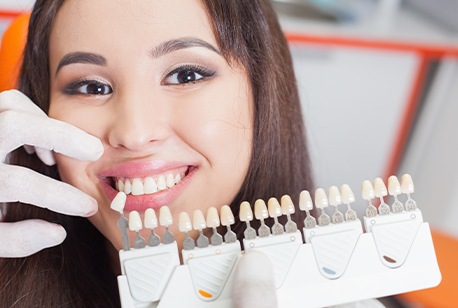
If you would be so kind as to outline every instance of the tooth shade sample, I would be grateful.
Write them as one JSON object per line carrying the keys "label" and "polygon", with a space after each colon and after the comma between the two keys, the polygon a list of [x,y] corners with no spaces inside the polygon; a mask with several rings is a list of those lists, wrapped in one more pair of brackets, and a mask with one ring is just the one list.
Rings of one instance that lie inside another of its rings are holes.
{"label": "tooth shade sample", "polygon": [[281,216],[282,214],[281,206],[276,198],[273,197],[269,199],[267,204],[268,208],[269,216],[272,217],[272,218]]}
{"label": "tooth shade sample", "polygon": [[385,184],[381,178],[376,178],[374,181],[374,186],[373,184],[375,195],[375,196],[380,198],[381,197],[387,196],[387,189],[385,185]]}
{"label": "tooth shade sample", "polygon": [[395,176],[390,176],[388,180],[388,190],[390,195],[395,196],[401,194],[401,186],[397,177]]}
{"label": "tooth shade sample", "polygon": [[282,214],[286,215],[287,214],[292,214],[295,212],[295,208],[291,198],[289,195],[285,195],[281,197],[281,206]]}
{"label": "tooth shade sample", "polygon": [[151,177],[146,177],[144,183],[144,192],[145,194],[149,194],[154,193],[158,191],[158,186],[157,188],[156,181]]}
{"label": "tooth shade sample", "polygon": [[220,220],[219,218],[217,209],[215,207],[211,207],[207,210],[207,214],[206,221],[207,227],[212,228],[216,228],[220,226]]}
{"label": "tooth shade sample", "polygon": [[313,209],[313,203],[310,194],[307,190],[302,190],[299,197],[299,206],[302,211],[309,211]]}
{"label": "tooth shade sample", "polygon": [[136,211],[131,211],[129,214],[129,229],[132,231],[138,232],[139,231],[142,229],[142,224],[140,216],[138,212]]}
{"label": "tooth shade sample", "polygon": [[409,174],[405,174],[402,176],[401,183],[402,193],[409,194],[414,192],[414,185],[411,177]]}
{"label": "tooth shade sample", "polygon": [[240,208],[240,214],[239,216],[240,220],[244,222],[251,221],[253,220],[253,213],[249,202],[245,201],[241,203]]}
{"label": "tooth shade sample", "polygon": [[342,198],[342,202],[345,204],[349,204],[355,202],[355,197],[349,185],[347,184],[343,184],[340,189],[341,196]]}
{"label": "tooth shade sample", "polygon": [[269,216],[267,209],[267,207],[265,201],[261,199],[257,199],[259,200],[256,200],[254,205],[255,215],[256,219],[261,220],[268,218]]}
{"label": "tooth shade sample", "polygon": [[229,226],[233,224],[234,224],[235,220],[232,211],[228,205],[223,205],[220,210],[220,214],[221,224],[224,226]]}
{"label": "tooth shade sample", "polygon": [[328,200],[325,192],[324,189],[320,188],[318,188],[315,192],[315,206],[318,208],[323,209],[329,206]]}
{"label": "tooth shade sample", "polygon": [[179,231],[182,232],[188,232],[192,230],[192,226],[190,218],[187,212],[181,212],[179,216]]}
{"label": "tooth shade sample", "polygon": [[111,209],[112,209],[119,212],[120,213],[122,213],[125,205],[126,199],[126,194],[123,192],[118,192],[118,193],[112,201],[111,204]]}
{"label": "tooth shade sample", "polygon": [[366,180],[362,182],[362,198],[365,200],[369,201],[375,198],[374,189],[370,181]]}
{"label": "tooth shade sample", "polygon": [[144,224],[145,228],[152,229],[156,228],[158,225],[158,223],[155,211],[153,209],[149,208],[145,211]]}
{"label": "tooth shade sample", "polygon": [[142,182],[141,179],[137,178],[134,178],[132,182],[131,191],[132,195],[143,195],[144,193],[144,187]]}
{"label": "tooth shade sample", "polygon": [[162,206],[160,209],[159,218],[160,222],[159,220],[161,226],[168,226],[172,224],[173,223],[173,219],[169,208],[166,206]]}
{"label": "tooth shade sample", "polygon": [[206,228],[206,222],[203,214],[201,210],[195,210],[193,214],[193,226],[195,230],[202,230]]}
{"label": "tooth shade sample", "polygon": [[336,206],[341,204],[342,202],[341,196],[337,186],[331,186],[328,193],[329,195],[329,204],[333,206]]}

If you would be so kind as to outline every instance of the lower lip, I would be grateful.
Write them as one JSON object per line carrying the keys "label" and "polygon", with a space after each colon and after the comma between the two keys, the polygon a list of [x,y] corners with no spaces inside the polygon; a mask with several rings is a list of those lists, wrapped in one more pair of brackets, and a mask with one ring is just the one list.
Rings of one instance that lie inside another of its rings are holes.
{"label": "lower lip", "polygon": [[[144,212],[146,209],[151,208],[157,211],[161,206],[169,205],[177,198],[190,182],[192,177],[196,171],[196,167],[188,171],[188,173],[179,183],[174,186],[163,191],[151,194],[147,194],[135,196],[130,194],[127,195],[126,204],[125,202],[124,210],[129,212],[132,211]],[[103,188],[108,197],[111,202],[119,192],[105,182],[102,182]]]}

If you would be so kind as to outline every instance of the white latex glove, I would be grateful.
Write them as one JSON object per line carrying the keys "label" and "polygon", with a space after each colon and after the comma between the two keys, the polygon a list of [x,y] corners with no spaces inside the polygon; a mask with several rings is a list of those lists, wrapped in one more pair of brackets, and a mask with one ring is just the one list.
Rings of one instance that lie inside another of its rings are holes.
{"label": "white latex glove", "polygon": [[275,280],[272,263],[268,256],[261,252],[249,250],[244,253],[237,264],[233,284],[233,290],[232,299],[234,308],[278,308],[276,293]]}
{"label": "white latex glove", "polygon": [[[52,151],[80,160],[97,160],[103,153],[103,146],[100,140],[75,127],[63,122],[51,119],[26,96],[17,90],[0,92],[0,202],[21,202],[33,204],[59,213],[84,217],[93,215],[97,210],[97,202],[91,197],[72,186],[55,180],[23,167],[10,165],[5,162],[8,153],[23,145],[29,145],[28,152],[35,150],[40,159],[48,165],[56,164]],[[0,257],[22,257],[30,255],[45,248],[60,244],[66,238],[66,232],[62,226],[36,219],[12,223],[1,222],[0,214]]]}

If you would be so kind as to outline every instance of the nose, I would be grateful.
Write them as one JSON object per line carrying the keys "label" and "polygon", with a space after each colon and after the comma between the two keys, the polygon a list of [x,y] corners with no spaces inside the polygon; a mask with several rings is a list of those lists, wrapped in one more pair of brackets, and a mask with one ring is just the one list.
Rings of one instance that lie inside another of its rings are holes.
{"label": "nose", "polygon": [[170,131],[168,112],[166,104],[161,104],[153,102],[150,98],[140,97],[136,95],[118,99],[114,104],[112,122],[108,135],[108,143],[115,148],[121,148],[133,151],[142,151],[159,144],[168,138]]}

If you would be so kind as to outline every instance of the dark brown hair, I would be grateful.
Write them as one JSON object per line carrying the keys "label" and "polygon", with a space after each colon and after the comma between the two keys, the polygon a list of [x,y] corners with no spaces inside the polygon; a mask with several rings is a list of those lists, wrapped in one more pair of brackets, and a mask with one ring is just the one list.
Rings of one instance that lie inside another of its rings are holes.
{"label": "dark brown hair", "polygon": [[[247,70],[254,97],[254,130],[252,158],[246,179],[231,205],[234,213],[238,212],[239,203],[246,200],[252,203],[258,198],[267,199],[273,196],[279,198],[285,193],[297,200],[299,193],[302,189],[312,189],[312,182],[305,133],[290,52],[271,5],[268,0],[202,0],[210,20],[221,51],[229,63],[241,63]],[[62,245],[42,251],[30,257],[14,259],[0,259],[0,307],[38,307],[104,307],[119,306],[116,280],[107,263],[108,258],[104,238],[86,219],[57,214],[44,209],[18,204],[8,206],[4,221],[15,221],[31,218],[39,218],[62,224],[68,233],[67,238]],[[64,0],[37,0],[31,16],[27,42],[18,88],[47,113],[49,106],[49,62],[48,43],[55,16]],[[57,168],[45,166],[35,155],[29,155],[22,149],[17,149],[10,157],[11,163],[25,166],[59,180]],[[297,208],[294,220],[301,226],[302,214]],[[235,228],[240,237],[244,226],[238,221]]]}

